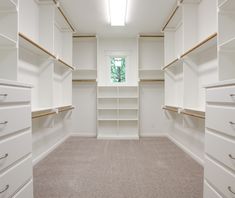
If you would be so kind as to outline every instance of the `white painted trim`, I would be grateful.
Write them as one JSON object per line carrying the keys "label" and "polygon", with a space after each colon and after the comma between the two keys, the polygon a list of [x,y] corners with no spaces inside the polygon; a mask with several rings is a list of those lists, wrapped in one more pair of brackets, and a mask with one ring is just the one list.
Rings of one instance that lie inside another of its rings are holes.
{"label": "white painted trim", "polygon": [[101,136],[97,136],[98,141],[99,140],[103,140],[101,139],[106,140],[139,140],[139,136],[105,136],[99,135]]}
{"label": "white painted trim", "polygon": [[156,134],[152,133],[143,133],[145,134],[140,134],[140,138],[142,138],[149,137],[147,138],[156,137],[168,137],[167,134],[168,133],[160,133]]}
{"label": "white painted trim", "polygon": [[167,137],[180,148],[191,157],[201,165],[204,167],[204,159],[203,159],[196,155],[189,149],[177,140],[168,134],[165,136]]}
{"label": "white painted trim", "polygon": [[38,162],[40,162],[42,160],[53,151],[64,142],[70,137],[70,135],[66,135],[65,137],[60,140],[55,144],[52,146],[47,150],[34,159],[33,159],[32,163],[34,167]]}
{"label": "white painted trim", "polygon": [[97,137],[97,135],[93,133],[70,133],[70,135],[68,136],[73,137],[82,137],[95,138]]}

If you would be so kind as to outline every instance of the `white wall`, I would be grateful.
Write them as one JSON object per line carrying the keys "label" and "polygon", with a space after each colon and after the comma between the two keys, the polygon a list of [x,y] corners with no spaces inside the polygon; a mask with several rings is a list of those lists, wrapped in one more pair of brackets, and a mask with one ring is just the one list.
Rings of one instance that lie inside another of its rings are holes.
{"label": "white wall", "polygon": [[110,56],[125,56],[126,58],[126,83],[122,83],[121,85],[137,85],[138,79],[138,42],[137,38],[99,38],[98,41],[98,45],[97,49],[98,51],[97,55],[98,71],[98,85],[101,86],[114,85],[111,83],[110,76]]}
{"label": "white wall", "polygon": [[70,130],[72,134],[72,135],[85,136],[92,136],[92,137],[96,136],[96,83],[89,83],[85,82],[87,83],[73,83],[73,106],[75,106],[75,110],[73,111],[72,118],[72,127]]}
{"label": "white wall", "polygon": [[140,136],[143,137],[147,137],[147,136],[151,137],[165,135],[172,130],[172,122],[166,118],[162,109],[162,105],[164,104],[164,83],[162,82],[147,82],[145,83],[141,83],[140,86]]}

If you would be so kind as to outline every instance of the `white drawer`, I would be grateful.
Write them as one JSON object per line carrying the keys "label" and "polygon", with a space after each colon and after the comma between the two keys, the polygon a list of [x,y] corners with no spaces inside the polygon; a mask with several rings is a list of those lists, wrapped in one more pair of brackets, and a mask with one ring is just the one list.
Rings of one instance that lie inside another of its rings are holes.
{"label": "white drawer", "polygon": [[16,161],[23,157],[32,152],[32,148],[31,133],[29,130],[27,133],[20,134],[16,136],[2,140],[1,142],[0,140],[0,171],[7,167]]}
{"label": "white drawer", "polygon": [[31,179],[30,182],[25,185],[19,192],[12,197],[13,198],[33,198],[33,183]]}
{"label": "white drawer", "polygon": [[207,157],[206,156],[205,170],[204,168],[205,172],[204,175],[207,180],[211,183],[220,194],[223,194],[223,197],[230,198],[235,198],[235,194],[231,193],[230,190],[234,192],[235,193],[235,174],[229,171],[222,166],[216,163]]}
{"label": "white drawer", "polygon": [[[205,152],[212,156],[212,157],[216,159],[230,168],[235,171],[235,142],[234,140],[226,138],[210,132],[208,131],[206,131],[205,142],[206,142],[205,147]],[[233,158],[234,156],[234,159],[231,158]]]}
{"label": "white drawer", "polygon": [[3,136],[4,136],[17,131],[28,128],[31,126],[31,107],[28,105],[29,106],[10,107],[5,107],[0,108],[0,123],[3,123],[1,124],[0,125],[0,137]]}
{"label": "white drawer", "polygon": [[206,198],[222,198],[222,196],[218,194],[215,190],[216,189],[212,189],[214,188],[210,186],[207,182],[208,181],[204,181],[204,188],[203,197]]}
{"label": "white drawer", "polygon": [[[211,106],[207,105],[206,110],[206,127],[212,129],[216,130],[231,136],[235,136],[235,108],[229,107],[219,107]],[[230,123],[231,121],[232,123],[232,124]]]}
{"label": "white drawer", "polygon": [[7,198],[11,196],[15,193],[32,178],[32,160],[31,155],[23,160],[18,164],[13,167],[12,167],[2,174],[0,176],[0,191],[4,191],[4,192],[0,194],[0,198]]}
{"label": "white drawer", "polygon": [[212,88],[207,89],[206,94],[206,100],[207,102],[211,102],[228,103],[235,103],[235,86],[230,86],[226,87]]}
{"label": "white drawer", "polygon": [[28,88],[21,88],[17,87],[5,86],[0,85],[0,104],[4,103],[21,102],[30,102],[31,98],[31,90]]}

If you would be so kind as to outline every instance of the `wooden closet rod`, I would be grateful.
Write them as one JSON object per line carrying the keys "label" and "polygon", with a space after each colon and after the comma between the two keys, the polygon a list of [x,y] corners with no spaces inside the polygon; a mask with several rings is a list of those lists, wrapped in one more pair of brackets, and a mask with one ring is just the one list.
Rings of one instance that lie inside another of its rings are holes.
{"label": "wooden closet rod", "polygon": [[162,70],[164,70],[169,67],[171,66],[178,61],[180,60],[178,58],[174,60],[170,63],[162,68]]}
{"label": "wooden closet rod", "polygon": [[166,107],[162,107],[162,109],[169,111],[171,111],[177,113],[178,113],[178,109],[176,108]]}
{"label": "wooden closet rod", "polygon": [[165,25],[163,26],[162,31],[163,33],[165,29],[172,19],[179,8],[180,3],[181,4],[182,4],[184,0],[180,0],[179,5],[176,6],[176,8],[175,8],[170,16],[167,21]]}
{"label": "wooden closet rod", "polygon": [[164,35],[139,35],[140,38],[164,38]]}
{"label": "wooden closet rod", "polygon": [[74,35],[73,38],[96,38],[96,35]]}
{"label": "wooden closet rod", "polygon": [[59,62],[63,64],[67,67],[71,69],[72,70],[74,70],[74,67],[71,66],[62,60],[60,59],[58,59]]}
{"label": "wooden closet rod", "polygon": [[40,114],[33,116],[32,114],[32,119],[40,118],[43,117],[56,114],[56,112],[49,112],[45,113],[40,113]]}
{"label": "wooden closet rod", "polygon": [[57,8],[61,14],[64,18],[67,23],[70,27],[73,32],[75,32],[75,27],[74,29],[72,25],[64,13],[62,9],[58,6],[57,5],[57,0],[53,0],[54,4],[58,7]]}
{"label": "wooden closet rod", "polygon": [[96,83],[98,82],[94,79],[95,80],[91,79],[81,79],[79,80],[72,80],[72,82],[89,82]]}
{"label": "wooden closet rod", "polygon": [[182,111],[179,113],[186,115],[198,118],[203,119],[205,119],[205,116],[204,115],[194,114],[196,113],[191,113],[183,111]]}
{"label": "wooden closet rod", "polygon": [[62,112],[69,111],[75,109],[75,107],[71,107],[63,109],[62,109],[58,111],[59,113]]}
{"label": "wooden closet rod", "polygon": [[45,53],[53,58],[57,58],[55,56],[44,48],[38,44],[36,43],[32,40],[23,34],[21,33],[19,33],[19,36],[27,41],[33,45],[37,48],[39,48],[41,51],[45,52]]}
{"label": "wooden closet rod", "polygon": [[217,33],[215,33],[211,35],[201,42],[186,52],[182,55],[181,54],[181,58],[182,58],[190,53],[203,45],[209,41],[217,36]]}
{"label": "wooden closet rod", "polygon": [[138,82],[164,82],[166,80],[162,79],[143,79]]}

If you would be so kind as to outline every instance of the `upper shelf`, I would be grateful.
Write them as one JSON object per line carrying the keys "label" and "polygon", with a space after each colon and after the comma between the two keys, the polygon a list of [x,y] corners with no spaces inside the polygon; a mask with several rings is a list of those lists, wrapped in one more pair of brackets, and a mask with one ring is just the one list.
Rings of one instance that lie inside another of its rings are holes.
{"label": "upper shelf", "polygon": [[222,11],[235,11],[235,1],[233,0],[224,0],[219,6],[219,10]]}
{"label": "upper shelf", "polygon": [[177,65],[187,56],[191,56],[196,55],[203,52],[204,51],[214,46],[216,47],[217,45],[217,33],[215,33],[211,35],[187,51],[183,53],[180,57],[181,58],[177,58],[170,63],[163,67],[162,69],[164,70],[168,68],[169,67]]}
{"label": "upper shelf", "polygon": [[16,10],[17,8],[17,4],[12,0],[1,0],[0,7],[0,11],[7,11]]}
{"label": "upper shelf", "polygon": [[3,47],[16,47],[17,45],[16,41],[15,41],[8,37],[2,34],[0,34],[0,46]]}
{"label": "upper shelf", "polygon": [[74,70],[74,68],[62,60],[61,59],[57,59],[56,56],[40,45],[34,41],[23,34],[21,33],[19,33],[19,42],[20,46],[21,46],[34,53],[45,58],[51,58],[55,60],[59,66],[64,66],[72,70]]}

